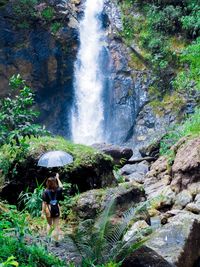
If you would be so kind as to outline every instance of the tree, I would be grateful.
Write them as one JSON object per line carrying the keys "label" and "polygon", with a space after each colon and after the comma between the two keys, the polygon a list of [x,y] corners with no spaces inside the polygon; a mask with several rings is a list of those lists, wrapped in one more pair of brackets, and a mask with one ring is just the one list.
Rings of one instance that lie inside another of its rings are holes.
{"label": "tree", "polygon": [[[19,74],[17,75],[13,75],[10,79],[9,84],[12,90],[11,94],[7,97],[0,100],[0,122],[1,120],[0,129],[0,145],[7,143],[15,144],[19,146],[21,142],[24,143],[25,138],[32,136],[38,137],[36,136],[47,134],[47,131],[39,125],[34,123],[35,119],[38,117],[39,113],[32,108],[34,104],[34,94],[31,88],[27,86],[25,82]],[[18,94],[15,92],[18,91]]]}

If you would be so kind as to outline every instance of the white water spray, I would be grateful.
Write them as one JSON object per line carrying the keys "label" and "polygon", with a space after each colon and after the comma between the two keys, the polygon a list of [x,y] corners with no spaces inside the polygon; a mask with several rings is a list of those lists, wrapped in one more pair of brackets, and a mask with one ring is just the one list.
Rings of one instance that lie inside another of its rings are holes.
{"label": "white water spray", "polygon": [[80,47],[75,65],[75,80],[74,84],[75,92],[75,106],[72,112],[72,138],[75,143],[91,144],[97,142],[103,142],[103,107],[102,98],[103,84],[100,71],[100,63],[99,59],[103,44],[103,32],[101,29],[101,24],[98,18],[103,9],[103,4],[104,0],[86,0],[84,17],[80,24]]}

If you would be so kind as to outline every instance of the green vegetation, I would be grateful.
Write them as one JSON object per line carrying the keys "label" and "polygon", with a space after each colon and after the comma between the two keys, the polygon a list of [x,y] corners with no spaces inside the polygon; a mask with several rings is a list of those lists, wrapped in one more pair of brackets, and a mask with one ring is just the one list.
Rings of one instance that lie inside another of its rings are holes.
{"label": "green vegetation", "polygon": [[[198,38],[200,31],[200,4],[198,0],[174,2],[169,2],[162,0],[151,1],[141,0],[125,0],[120,2],[123,18],[123,32],[120,33],[122,37],[129,46],[133,43],[137,44],[138,52],[143,58],[143,64],[146,60],[146,66],[150,65],[155,77],[152,85],[153,89],[153,100],[152,104],[154,111],[161,115],[160,108],[164,110],[170,109],[172,105],[175,113],[185,105],[183,97],[179,95],[179,91],[200,90],[200,38]],[[133,55],[129,64],[137,69],[138,66],[137,53]],[[171,101],[171,106],[166,105],[166,101],[161,102],[165,96]],[[178,104],[179,108],[176,109],[178,97],[180,101]],[[141,70],[145,66],[139,66]],[[174,94],[175,89],[177,92]]]}
{"label": "green vegetation", "polygon": [[46,20],[48,21],[52,20],[53,17],[55,12],[53,8],[49,6],[50,7],[46,7],[41,13],[42,17]]}
{"label": "green vegetation", "polygon": [[193,138],[197,136],[200,136],[200,108],[196,108],[195,113],[188,117],[182,124],[178,125],[176,125],[170,130],[168,132],[162,139],[160,146],[160,154],[168,156],[169,160],[169,163],[172,163],[175,156],[174,151],[170,148],[178,142],[180,138],[184,137]]}
{"label": "green vegetation", "polygon": [[67,266],[63,263],[62,263],[57,259],[51,255],[49,255],[47,251],[42,247],[40,247],[37,245],[26,245],[25,243],[16,241],[16,238],[10,237],[8,237],[4,235],[0,235],[0,244],[1,246],[0,259],[4,260],[10,255],[14,255],[18,262],[20,267],[40,267],[63,266]]}
{"label": "green vegetation", "polygon": [[[30,87],[26,85],[26,83],[19,74],[11,77],[9,84],[12,90],[12,94],[8,97],[0,99],[0,119],[1,123],[0,128],[0,145],[7,143],[19,146],[24,144],[26,136],[27,137],[33,136],[37,136],[48,133],[39,125],[33,123],[38,116],[38,112],[34,111],[32,107],[34,103],[34,94]],[[17,91],[19,95],[14,95]]]}
{"label": "green vegetation", "polygon": [[0,128],[0,170],[1,168],[0,177],[0,184],[2,181],[2,177],[5,177],[10,172],[11,177],[16,174],[16,169],[18,163],[23,161],[26,156],[28,152],[29,143],[28,139],[33,136],[38,137],[38,136],[47,134],[49,133],[39,125],[34,123],[39,114],[32,107],[34,103],[34,94],[30,87],[26,85],[26,83],[19,74],[11,77],[10,82],[11,91],[10,96],[2,99],[0,99],[0,119],[1,123]]}
{"label": "green vegetation", "polygon": [[0,244],[1,248],[0,253],[0,261],[3,262],[1,266],[15,266],[26,267],[37,267],[66,266],[65,264],[53,256],[48,253],[43,247],[39,245],[37,240],[34,236],[29,227],[28,216],[27,214],[17,212],[17,211],[14,207],[3,205],[7,211],[0,212]]}
{"label": "green vegetation", "polygon": [[78,168],[81,164],[81,166],[91,166],[96,164],[99,160],[103,159],[111,163],[112,163],[112,159],[111,157],[99,152],[93,148],[88,146],[78,144],[74,144],[71,142],[61,137],[55,137],[43,136],[45,137],[35,138],[31,138],[28,142],[30,145],[29,155],[36,157],[49,150],[62,150],[70,154],[74,157],[74,161],[73,164],[68,165],[64,168],[66,169],[71,170]]}
{"label": "green vegetation", "polygon": [[[56,33],[62,26],[63,25],[59,22],[52,22],[52,24],[49,23],[54,19],[56,12],[53,6],[49,5],[49,1],[33,0],[17,0],[13,2],[12,9],[13,17],[16,21],[15,25],[20,29],[25,29],[23,30],[29,29],[33,26],[36,21],[38,22],[38,19],[42,19],[41,24],[42,25],[46,25],[51,28],[50,29],[52,33]],[[9,1],[7,0],[0,0],[0,8],[3,8]],[[40,4],[45,5],[41,7]]]}
{"label": "green vegetation", "polygon": [[15,18],[17,21],[17,26],[22,29],[28,29],[33,22],[36,17],[37,12],[36,14],[35,5],[39,4],[38,3],[38,0],[17,0],[13,6],[13,11]]}
{"label": "green vegetation", "polygon": [[18,262],[16,260],[15,262],[15,257],[11,256],[6,260],[6,261],[0,264],[0,267],[13,266],[17,266],[15,267],[19,266]]}
{"label": "green vegetation", "polygon": [[37,187],[35,188],[33,192],[29,192],[28,187],[26,191],[27,192],[21,192],[19,196],[19,205],[20,205],[24,206],[24,210],[28,211],[33,217],[39,217],[41,214],[42,200],[42,196],[44,189],[44,188],[43,184],[39,185],[37,182]]}
{"label": "green vegetation", "polygon": [[19,20],[27,19],[29,16],[29,20],[31,18],[34,18],[36,14],[35,11],[34,7],[38,2],[38,0],[18,0],[13,7],[13,10],[18,17]]}
{"label": "green vegetation", "polygon": [[54,22],[53,24],[52,22],[51,28],[51,32],[55,34],[58,30],[59,32],[59,30],[62,26],[62,23],[58,22]]}
{"label": "green vegetation", "polygon": [[119,258],[123,261],[125,256],[126,256],[135,249],[139,248],[144,242],[144,239],[134,243],[130,243],[124,240],[124,236],[128,229],[129,223],[134,220],[137,214],[143,210],[143,205],[137,208],[131,208],[124,213],[119,223],[114,225],[110,222],[111,215],[113,215],[115,210],[115,201],[113,197],[105,206],[107,207],[104,210],[99,216],[95,222],[90,219],[84,221],[80,223],[74,234],[68,237],[66,237],[69,244],[73,245],[70,247],[74,247],[74,255],[81,255],[83,262],[81,266],[120,266]]}
{"label": "green vegetation", "polygon": [[[146,239],[144,237],[145,235],[150,233],[148,228],[142,234],[138,234],[139,242],[131,244],[124,240],[124,236],[128,229],[131,222],[133,222],[136,215],[143,211],[145,203],[136,208],[131,208],[124,213],[119,224],[113,225],[110,220],[115,210],[115,204],[114,199],[108,201],[106,207],[95,222],[89,219],[81,222],[76,230],[73,234],[65,236],[65,241],[67,242],[71,249],[74,248],[73,254],[81,257],[83,262],[79,266],[92,267],[118,267],[122,264],[119,259],[123,260],[128,254],[142,245]],[[2,262],[2,266],[10,266],[35,267],[65,266],[74,267],[74,263],[72,262],[68,265],[48,253],[48,251],[40,244],[42,244],[39,225],[35,219],[31,218],[28,213],[18,212],[14,206],[6,205],[0,202],[0,243],[1,247],[0,256],[0,262]]]}
{"label": "green vegetation", "polygon": [[183,89],[193,89],[198,88],[196,89],[200,90],[200,37],[199,37],[190,45],[187,48],[183,49],[182,53],[180,56],[180,60],[183,65],[187,65],[189,69],[184,69],[178,73],[178,74],[174,82],[175,88],[180,90]]}
{"label": "green vegetation", "polygon": [[27,158],[31,158],[36,159],[44,153],[51,150],[61,150],[71,154],[74,158],[73,164],[66,165],[62,170],[62,172],[68,172],[77,170],[82,167],[86,167],[89,166],[95,169],[102,160],[108,162],[108,165],[112,166],[113,162],[111,157],[99,152],[92,148],[84,145],[80,145],[74,144],[68,141],[61,137],[52,137],[48,136],[34,137],[24,137],[23,142],[20,138],[20,147],[13,143],[9,144],[2,145],[0,148],[0,169],[2,170],[0,173],[0,183],[3,183],[4,180],[13,177],[17,174],[17,170],[18,166],[23,165],[23,168],[25,168],[26,160]]}

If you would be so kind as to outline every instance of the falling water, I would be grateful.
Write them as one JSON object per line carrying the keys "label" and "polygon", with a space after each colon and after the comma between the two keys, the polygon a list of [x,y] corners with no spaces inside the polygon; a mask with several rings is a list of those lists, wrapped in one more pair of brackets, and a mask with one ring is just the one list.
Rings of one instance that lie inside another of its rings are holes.
{"label": "falling water", "polygon": [[103,122],[104,118],[103,113],[103,103],[102,97],[103,85],[100,68],[100,56],[103,46],[103,33],[101,26],[100,15],[103,9],[103,4],[104,0],[86,0],[84,16],[80,24],[80,46],[76,63],[75,64],[75,80],[74,84],[75,92],[75,103],[72,115],[72,137],[74,142],[77,143],[90,144],[103,141]]}

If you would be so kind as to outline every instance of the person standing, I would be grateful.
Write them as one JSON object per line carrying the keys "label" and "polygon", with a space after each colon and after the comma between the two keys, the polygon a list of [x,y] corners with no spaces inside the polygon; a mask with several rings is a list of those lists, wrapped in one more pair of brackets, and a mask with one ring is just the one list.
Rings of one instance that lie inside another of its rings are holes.
{"label": "person standing", "polygon": [[50,177],[47,179],[45,192],[43,192],[42,199],[43,200],[42,205],[42,217],[46,217],[47,223],[47,232],[51,231],[52,229],[52,237],[55,241],[57,245],[58,244],[60,232],[60,228],[59,224],[60,216],[61,216],[60,211],[59,201],[61,201],[64,199],[63,194],[63,186],[59,178],[59,174],[56,174],[56,177]]}

